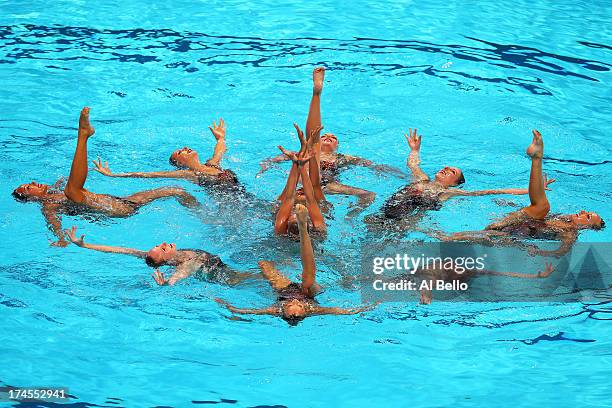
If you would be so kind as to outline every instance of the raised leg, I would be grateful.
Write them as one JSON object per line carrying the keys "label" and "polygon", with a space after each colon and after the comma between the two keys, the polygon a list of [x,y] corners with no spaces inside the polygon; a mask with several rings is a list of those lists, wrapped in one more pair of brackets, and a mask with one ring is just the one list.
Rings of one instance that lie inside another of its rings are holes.
{"label": "raised leg", "polygon": [[375,199],[376,195],[375,193],[362,189],[335,182],[327,184],[324,188],[324,192],[327,194],[335,194],[352,195],[357,197],[358,201],[349,212],[347,215],[350,218],[355,216],[372,204]]}
{"label": "raised leg", "polygon": [[96,132],[89,122],[89,107],[84,107],[81,112],[79,122],[78,136],[76,149],[71,168],[69,178],[64,191],[67,197],[71,200],[79,203],[84,201],[84,185],[87,178],[88,171],[87,144],[88,138]]}
{"label": "raised leg", "polygon": [[[321,188],[320,173],[320,158],[321,154],[320,139],[321,116],[320,103],[320,97],[322,90],[324,81],[325,71],[325,67],[316,67],[313,72],[313,93],[310,104],[306,127],[306,137],[316,137],[312,144],[313,159],[309,160],[309,172],[313,186],[315,197],[318,201],[324,200],[324,196]],[[315,130],[317,134],[311,135]]]}
{"label": "raised leg", "polygon": [[308,218],[308,211],[306,207],[300,204],[296,205],[296,213],[298,220],[298,224],[300,236],[300,249],[302,265],[302,287],[305,292],[311,296],[314,296],[319,291],[319,287],[316,281],[316,268],[312,243],[308,231],[307,216]]}
{"label": "raised leg", "polygon": [[533,139],[531,145],[527,148],[527,153],[531,158],[532,161],[528,191],[531,205],[523,209],[523,212],[535,219],[544,219],[550,210],[550,205],[546,196],[542,170],[543,144],[542,136],[537,130],[533,130]]}

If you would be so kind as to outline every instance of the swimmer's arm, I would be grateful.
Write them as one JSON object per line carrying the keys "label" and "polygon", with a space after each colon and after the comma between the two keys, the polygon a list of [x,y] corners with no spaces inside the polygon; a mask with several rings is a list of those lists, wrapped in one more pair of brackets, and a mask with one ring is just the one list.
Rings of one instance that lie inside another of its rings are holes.
{"label": "swimmer's arm", "polygon": [[314,227],[315,228],[320,231],[325,230],[326,228],[325,222],[319,206],[314,194],[314,190],[309,176],[308,175],[305,167],[301,166],[300,169],[301,176],[307,203],[308,212]]}
{"label": "swimmer's arm", "polygon": [[523,195],[528,194],[528,189],[495,189],[485,190],[471,191],[467,191],[460,189],[450,188],[443,194],[449,197],[458,196],[473,196],[496,195],[508,194],[513,195]]}
{"label": "swimmer's arm", "polygon": [[372,310],[379,304],[377,303],[373,304],[355,308],[326,307],[315,306],[311,311],[310,315],[353,315]]}
{"label": "swimmer's arm", "polygon": [[501,272],[489,271],[485,270],[477,271],[477,273],[481,274],[497,276],[503,276],[521,278],[530,279],[541,278],[545,278],[549,276],[554,270],[552,263],[545,263],[545,267],[543,271],[538,271],[537,274],[518,273],[512,272]]}
{"label": "swimmer's arm", "polygon": [[223,156],[226,151],[226,145],[225,140],[226,128],[224,120],[221,118],[218,126],[215,121],[209,128],[217,141],[212,158],[207,161],[206,164],[218,166]]}
{"label": "swimmer's arm", "polygon": [[224,300],[219,298],[215,298],[215,301],[226,308],[233,313],[242,314],[268,315],[278,316],[279,312],[277,307],[271,307],[259,309],[249,309],[239,308],[235,307]]}
{"label": "swimmer's arm", "polygon": [[385,173],[395,175],[402,178],[406,177],[405,173],[399,169],[395,167],[387,165],[377,164],[370,160],[354,156],[344,155],[347,165],[353,165],[360,166],[370,168],[377,172],[381,173]]}
{"label": "swimmer's arm", "polygon": [[260,163],[260,170],[257,174],[256,177],[258,177],[266,171],[267,171],[272,164],[274,164],[290,160],[288,157],[283,154],[279,154],[281,155],[275,156],[273,157],[265,160]]}
{"label": "swimmer's arm", "polygon": [[196,261],[192,260],[183,263],[177,266],[174,272],[170,277],[171,278],[166,279],[163,273],[158,270],[155,271],[152,275],[154,279],[160,286],[167,285],[172,286],[178,282],[189,277],[201,267],[201,262]]}
{"label": "swimmer's arm", "polygon": [[421,136],[417,134],[417,129],[411,130],[413,129],[409,129],[409,134],[404,134],[407,141],[411,150],[408,157],[407,162],[407,167],[411,170],[414,182],[425,182],[429,181],[429,177],[424,173],[420,167],[420,156]]}
{"label": "swimmer's arm", "polygon": [[[472,196],[495,195],[501,195],[505,194],[516,195],[524,195],[528,194],[528,189],[520,188],[496,189],[473,191],[465,191],[460,189],[452,188],[446,192],[447,197],[458,196]],[[548,186],[556,181],[555,179],[548,179],[546,175],[543,176],[543,181],[545,189],[550,191],[550,187],[549,189]]]}
{"label": "swimmer's arm", "polygon": [[109,168],[108,162],[102,163],[101,158],[96,161],[94,159],[93,163],[95,166],[94,170],[108,177],[131,178],[163,178],[186,179],[191,180],[197,178],[194,172],[190,170],[159,171],[157,172],[137,172],[117,173],[113,173]]}
{"label": "swimmer's arm", "polygon": [[44,217],[50,230],[51,230],[58,239],[57,241],[52,243],[53,246],[57,246],[64,247],[68,245],[68,241],[65,240],[65,236],[62,229],[61,217],[58,213],[57,207],[46,205],[48,206],[43,206],[42,211]]}
{"label": "swimmer's arm", "polygon": [[80,247],[84,248],[98,251],[102,252],[122,254],[134,256],[141,258],[146,258],[146,252],[130,248],[102,245],[91,244],[85,243],[83,234],[79,239],[76,235],[76,230],[78,229],[74,226],[69,230],[64,230],[64,233],[67,235],[71,242]]}
{"label": "swimmer's arm", "polygon": [[288,227],[288,222],[294,203],[296,186],[299,178],[299,171],[297,163],[293,163],[285,188],[279,198],[281,200],[281,204],[276,216],[274,229],[277,234],[286,234]]}
{"label": "swimmer's arm", "polygon": [[534,245],[531,246],[528,251],[530,255],[534,255],[548,257],[546,256],[555,257],[560,257],[568,253],[577,239],[577,234],[566,234],[561,237],[562,242],[558,249],[554,250],[544,250],[540,249]]}

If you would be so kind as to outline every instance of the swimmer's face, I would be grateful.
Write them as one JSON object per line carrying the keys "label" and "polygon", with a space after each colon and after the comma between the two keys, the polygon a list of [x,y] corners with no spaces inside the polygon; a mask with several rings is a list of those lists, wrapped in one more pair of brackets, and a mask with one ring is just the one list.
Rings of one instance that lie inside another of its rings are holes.
{"label": "swimmer's face", "polygon": [[330,133],[327,133],[321,136],[321,150],[324,152],[329,153],[334,152],[337,150],[338,146],[338,140],[336,136]]}
{"label": "swimmer's face", "polygon": [[304,192],[303,188],[298,188],[300,189],[296,189],[295,198],[295,203],[298,204],[305,204],[306,202],[306,196]]}
{"label": "swimmer's face", "polygon": [[435,178],[436,181],[445,186],[456,186],[462,183],[464,179],[462,172],[459,168],[453,167],[449,167],[447,166],[442,169],[436,173]]}
{"label": "swimmer's face", "polygon": [[188,168],[193,167],[199,165],[199,157],[196,151],[193,150],[188,147],[184,147],[175,151],[174,151],[170,157],[170,162],[174,165],[178,167]]}
{"label": "swimmer's face", "polygon": [[161,244],[156,246],[150,250],[149,250],[147,254],[154,262],[158,264],[162,264],[174,258],[177,252],[175,243],[167,244],[165,241]]}
{"label": "swimmer's face", "polygon": [[602,219],[599,215],[593,212],[588,212],[583,210],[578,213],[571,215],[570,218],[572,223],[580,228],[588,228],[599,229],[603,227]]}
{"label": "swimmer's face", "polygon": [[283,317],[289,319],[302,319],[306,317],[307,313],[306,307],[305,307],[304,303],[298,300],[294,299],[286,302],[282,305],[282,309]]}
{"label": "swimmer's face", "polygon": [[27,199],[38,199],[44,197],[47,193],[49,189],[49,185],[37,183],[33,181],[30,183],[21,185],[16,189],[15,189],[13,194],[19,197]]}

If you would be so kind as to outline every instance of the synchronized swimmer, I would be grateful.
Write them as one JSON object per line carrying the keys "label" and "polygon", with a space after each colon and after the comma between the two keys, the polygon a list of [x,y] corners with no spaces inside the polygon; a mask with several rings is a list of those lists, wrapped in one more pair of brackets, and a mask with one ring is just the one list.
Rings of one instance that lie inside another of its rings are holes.
{"label": "synchronized swimmer", "polygon": [[[292,282],[269,261],[259,261],[261,275],[235,271],[216,256],[202,250],[186,249],[178,250],[174,244],[162,243],[147,251],[129,248],[85,243],[84,236],[77,237],[76,226],[64,231],[61,222],[61,214],[75,215],[93,213],[114,217],[127,217],[136,213],[139,208],[155,200],[174,196],[182,206],[195,210],[201,206],[196,198],[180,187],[164,187],[140,192],[124,197],[94,193],[84,188],[88,173],[87,142],[95,132],[89,121],[89,107],[83,108],[80,115],[76,149],[67,184],[60,180],[52,186],[33,182],[19,186],[12,195],[20,201],[40,202],[44,217],[57,239],[52,245],[64,247],[70,242],[80,247],[97,251],[135,256],[144,259],[147,265],[156,268],[153,277],[159,285],[172,285],[191,276],[198,276],[212,282],[232,285],[263,276],[276,292],[276,304],[262,309],[240,309],[221,299],[216,300],[233,313],[275,315],[294,325],[308,316],[328,314],[339,315],[355,314],[370,310],[376,305],[348,309],[320,306],[314,298],[320,289],[316,281],[316,267],[310,233],[324,238],[327,230],[326,218],[333,210],[325,195],[342,194],[358,198],[347,217],[354,217],[374,202],[375,193],[338,182],[340,171],[354,165],[372,168],[378,172],[404,177],[401,170],[357,157],[338,153],[338,138],[330,133],[320,134],[322,129],[320,103],[326,69],[319,67],[313,70],[313,90],[304,134],[298,125],[294,124],[300,144],[299,151],[290,151],[279,145],[281,155],[263,161],[257,178],[274,163],[289,161],[291,166],[284,188],[278,197],[273,229],[276,235],[299,237],[302,262],[302,283]],[[560,256],[569,251],[583,229],[601,230],[605,224],[602,218],[594,212],[581,211],[577,214],[549,216],[550,206],[545,193],[554,179],[549,179],[542,173],[543,142],[541,134],[535,129],[527,154],[531,159],[531,171],[528,189],[513,188],[467,191],[456,187],[466,182],[463,173],[458,167],[445,166],[431,180],[420,167],[421,136],[412,128],[406,136],[410,151],[407,162],[413,180],[386,200],[377,214],[364,217],[370,229],[413,231],[426,212],[439,209],[444,202],[454,197],[502,194],[529,195],[530,205],[488,226],[483,230],[447,234],[442,231],[424,230],[440,241],[464,241],[494,245],[511,245],[527,249],[531,255]],[[176,150],[170,155],[170,163],[179,169],[168,171],[113,173],[101,159],[93,162],[96,171],[106,176],[124,178],[162,178],[186,180],[231,198],[246,192],[234,172],[220,166],[226,149],[226,124],[221,118],[209,127],[216,141],[212,157],[202,164],[197,152],[187,147]],[[420,273],[450,281],[464,281],[477,275],[475,271],[457,276],[447,270],[425,270]],[[546,264],[545,270],[535,275],[518,273],[481,271],[477,273],[524,278],[545,278],[553,272],[552,264]],[[560,247],[553,251],[546,251],[526,242],[527,238],[561,241]],[[421,291],[421,303],[431,303],[432,293]],[[159,270],[160,266],[169,266],[174,270],[169,279]]]}

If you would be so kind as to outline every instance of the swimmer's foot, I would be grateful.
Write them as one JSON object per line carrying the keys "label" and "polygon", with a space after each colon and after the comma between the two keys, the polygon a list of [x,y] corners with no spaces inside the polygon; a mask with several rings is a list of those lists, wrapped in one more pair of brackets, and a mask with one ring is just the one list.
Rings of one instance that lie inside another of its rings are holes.
{"label": "swimmer's foot", "polygon": [[529,156],[533,159],[541,159],[543,156],[543,141],[542,136],[539,131],[533,129],[533,138],[532,142],[528,148],[526,152],[528,156]]}
{"label": "swimmer's foot", "polygon": [[324,79],[325,73],[325,68],[323,67],[318,67],[313,70],[313,93],[317,95],[321,94],[323,86]]}
{"label": "swimmer's foot", "polygon": [[80,113],[79,124],[79,128],[78,133],[79,137],[85,137],[87,138],[91,136],[95,133],[95,129],[91,125],[89,119],[89,115],[90,107],[84,107]]}

